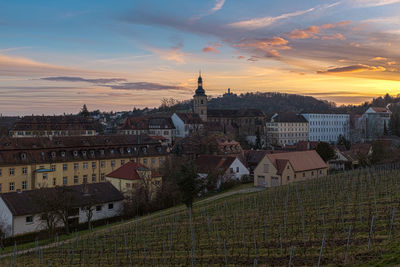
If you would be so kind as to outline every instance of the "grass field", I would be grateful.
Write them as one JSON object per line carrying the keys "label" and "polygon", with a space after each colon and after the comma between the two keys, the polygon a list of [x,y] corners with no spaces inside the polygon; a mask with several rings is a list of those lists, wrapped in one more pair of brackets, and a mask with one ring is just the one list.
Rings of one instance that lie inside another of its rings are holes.
{"label": "grass field", "polygon": [[99,266],[187,266],[193,264],[207,266],[213,265],[217,266],[238,265],[308,266],[327,265],[335,266],[352,265],[367,265],[376,266],[400,264],[400,171],[387,170],[378,172],[366,170],[361,172],[351,172],[265,190],[257,193],[233,195],[210,202],[204,202],[194,206],[194,224],[196,245],[193,260],[191,254],[191,239],[187,211],[181,207],[157,215],[96,231],[70,242],[48,249],[38,249],[30,254],[14,256],[2,259],[0,265],[5,266],[60,266],[64,265]]}

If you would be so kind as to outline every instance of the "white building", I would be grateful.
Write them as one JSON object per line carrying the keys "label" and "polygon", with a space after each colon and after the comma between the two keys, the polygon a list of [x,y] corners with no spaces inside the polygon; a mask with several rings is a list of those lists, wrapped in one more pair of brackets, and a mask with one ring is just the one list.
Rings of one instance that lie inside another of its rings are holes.
{"label": "white building", "polygon": [[197,158],[195,162],[197,170],[199,177],[204,178],[211,175],[217,179],[216,183],[216,187],[219,188],[222,183],[227,181],[231,179],[238,181],[242,180],[243,176],[248,176],[250,173],[243,163],[240,161],[238,157],[230,156],[208,155],[202,155]]}
{"label": "white building", "polygon": [[383,107],[369,107],[365,112],[358,120],[357,125],[360,131],[362,142],[367,140],[371,141],[377,139],[381,137],[385,134],[385,129],[388,133],[390,119],[391,115],[391,111],[387,108]]}
{"label": "white building", "polygon": [[[0,195],[0,226],[7,237],[11,237],[43,230],[46,230],[46,222],[43,216],[46,211],[44,206],[40,204],[43,201],[53,201],[51,197],[59,193],[60,188],[45,188],[41,189],[6,193]],[[67,211],[69,215],[68,220],[70,226],[75,226],[82,223],[86,223],[88,219],[88,210],[91,210],[92,214],[91,221],[95,221],[115,217],[121,215],[123,208],[123,196],[110,182],[98,183],[63,187],[62,189],[71,194],[71,209]],[[56,224],[58,228],[64,226],[60,218],[56,218]],[[49,196],[50,199],[43,199],[44,196]]]}
{"label": "white building", "polygon": [[195,132],[202,130],[204,126],[203,122],[198,114],[194,113],[174,113],[171,117],[171,118],[176,130],[176,137],[185,137]]}
{"label": "white building", "polygon": [[350,140],[350,114],[339,114],[307,113],[302,113],[303,117],[309,122],[308,126],[309,132],[308,136],[310,141],[321,141],[331,143],[336,143],[340,135],[344,136],[348,140]]}

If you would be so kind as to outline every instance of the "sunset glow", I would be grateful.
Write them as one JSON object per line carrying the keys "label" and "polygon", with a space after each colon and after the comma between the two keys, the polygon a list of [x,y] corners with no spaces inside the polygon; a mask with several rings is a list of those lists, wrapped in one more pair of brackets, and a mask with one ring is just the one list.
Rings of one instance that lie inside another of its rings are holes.
{"label": "sunset glow", "polygon": [[99,109],[106,111],[130,110],[136,107],[154,107],[159,105],[162,98],[171,97],[181,100],[190,99],[196,86],[197,71],[202,70],[207,95],[215,96],[222,95],[229,87],[234,93],[255,92],[280,92],[308,95],[342,104],[357,104],[387,93],[394,95],[400,94],[400,0],[382,0],[300,1],[289,0],[279,1],[236,1],[230,0],[180,1],[7,1],[0,3],[0,114],[58,114],[66,112],[77,112],[85,102],[90,110]]}

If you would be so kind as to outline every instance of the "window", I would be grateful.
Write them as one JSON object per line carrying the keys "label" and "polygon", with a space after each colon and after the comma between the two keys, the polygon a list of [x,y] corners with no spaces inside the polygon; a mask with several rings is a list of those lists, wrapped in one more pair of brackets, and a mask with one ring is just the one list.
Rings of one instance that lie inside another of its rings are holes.
{"label": "window", "polygon": [[131,183],[130,185],[130,183],[126,183],[126,188],[130,188]]}
{"label": "window", "polygon": [[163,158],[160,157],[159,160],[159,161],[160,166],[163,162]]}
{"label": "window", "polygon": [[25,190],[27,189],[27,182],[26,181],[22,181],[22,189]]}
{"label": "window", "polygon": [[27,216],[26,219],[26,223],[33,223],[33,216]]}
{"label": "window", "polygon": [[109,203],[108,205],[108,209],[113,209],[114,206],[113,203]]}
{"label": "window", "polygon": [[125,160],[121,160],[121,166],[125,164]]}
{"label": "window", "polygon": [[2,169],[0,169],[0,176],[2,176]]}
{"label": "window", "polygon": [[12,191],[14,190],[14,182],[10,182],[12,183],[9,183],[9,190]]}
{"label": "window", "polygon": [[305,173],[303,171],[302,176],[305,177]]}
{"label": "window", "polygon": [[287,176],[287,181],[291,180],[290,179],[290,176]]}
{"label": "window", "polygon": [[98,211],[98,212],[102,210],[102,206],[101,205],[97,205],[99,206],[96,206],[96,211]]}
{"label": "window", "polygon": [[269,171],[269,165],[268,164],[264,164],[264,173],[268,173]]}
{"label": "window", "polygon": [[52,171],[56,171],[56,165],[51,165],[51,169]]}
{"label": "window", "polygon": [[83,168],[86,169],[88,168],[88,163],[86,162],[83,163]]}
{"label": "window", "polygon": [[47,173],[43,173],[42,177],[43,179],[47,179],[48,177]]}
{"label": "window", "polygon": [[313,170],[311,173],[312,177],[314,174]]}
{"label": "window", "polygon": [[79,164],[78,163],[74,163],[74,170],[78,170],[79,168]]}
{"label": "window", "polygon": [[97,179],[96,175],[97,174],[92,174],[92,182],[96,182],[96,177]]}
{"label": "window", "polygon": [[67,171],[68,167],[68,165],[67,164],[63,164],[63,171]]}
{"label": "window", "polygon": [[78,177],[76,174],[74,177],[74,184],[77,184],[78,182]]}
{"label": "window", "polygon": [[115,167],[115,160],[112,160],[111,163],[111,167]]}
{"label": "window", "polygon": [[92,168],[95,169],[96,167],[96,162],[92,162]]}
{"label": "window", "polygon": [[87,178],[88,180],[87,176],[88,175],[83,175],[83,183],[87,183]]}
{"label": "window", "polygon": [[236,167],[236,172],[239,173],[239,167]]}
{"label": "window", "polygon": [[22,169],[22,174],[27,174],[27,169],[28,168],[24,167]]}
{"label": "window", "polygon": [[147,159],[145,157],[143,160],[143,164],[147,165],[145,164],[147,164]]}
{"label": "window", "polygon": [[9,172],[10,175],[14,175],[15,171],[15,169],[14,168],[10,168],[9,171]]}
{"label": "window", "polygon": [[104,181],[105,179],[105,174],[103,173],[101,173],[101,181]]}
{"label": "window", "polygon": [[105,161],[101,161],[101,168],[104,168],[105,166]]}
{"label": "window", "polygon": [[67,185],[68,181],[67,177],[63,177],[63,185]]}
{"label": "window", "polygon": [[152,158],[151,161],[152,164],[155,164],[155,158]]}
{"label": "window", "polygon": [[53,178],[53,186],[57,185],[56,184],[56,178]]}

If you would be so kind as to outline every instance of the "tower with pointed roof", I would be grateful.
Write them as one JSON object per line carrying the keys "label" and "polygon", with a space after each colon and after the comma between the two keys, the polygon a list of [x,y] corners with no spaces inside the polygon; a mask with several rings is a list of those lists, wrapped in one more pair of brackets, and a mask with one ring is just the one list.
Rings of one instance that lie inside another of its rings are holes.
{"label": "tower with pointed roof", "polygon": [[194,113],[198,114],[203,121],[207,121],[207,94],[206,96],[205,91],[203,88],[203,84],[201,75],[201,71],[199,74],[198,81],[198,87],[195,91],[195,95],[193,97]]}

